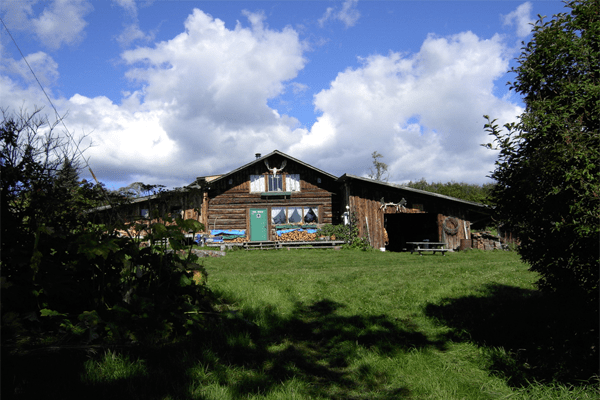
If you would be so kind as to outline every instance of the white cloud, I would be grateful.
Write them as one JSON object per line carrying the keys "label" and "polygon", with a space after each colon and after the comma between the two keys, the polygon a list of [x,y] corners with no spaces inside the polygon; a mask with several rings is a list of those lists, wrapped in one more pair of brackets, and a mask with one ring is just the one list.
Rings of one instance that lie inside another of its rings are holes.
{"label": "white cloud", "polygon": [[332,7],[328,7],[323,17],[319,19],[319,23],[322,28],[327,20],[338,20],[344,23],[346,28],[354,26],[360,17],[360,12],[356,9],[358,0],[345,0],[340,9]]}
{"label": "white cloud", "polygon": [[295,32],[288,28],[280,32],[265,29],[262,24],[262,16],[250,14],[251,27],[245,29],[239,22],[234,30],[226,29],[223,22],[196,9],[185,23],[186,31],[169,41],[158,43],[154,49],[146,47],[124,52],[123,59],[133,67],[127,74],[130,79],[143,82],[146,102],[159,102],[170,105],[172,112],[182,119],[203,117],[218,125],[231,129],[273,121],[274,116],[266,101],[280,94],[284,89],[284,82],[293,79],[304,65],[305,61],[302,55],[302,47]]}
{"label": "white cloud", "polygon": [[360,17],[360,13],[356,9],[357,4],[359,0],[346,0],[342,6],[342,10],[337,14],[337,18],[341,21],[348,27],[354,26]]}
{"label": "white cloud", "polygon": [[63,44],[74,45],[80,42],[84,36],[84,29],[88,23],[83,18],[94,9],[88,0],[55,0],[51,2],[41,2],[45,7],[37,16],[33,7],[40,2],[36,0],[21,0],[19,1],[8,1],[0,2],[0,9],[4,14],[4,20],[8,21],[9,28],[13,30],[31,31],[35,34],[40,42],[50,49],[59,49]]}
{"label": "white cloud", "polygon": [[257,151],[263,153],[288,146],[301,134],[294,130],[298,120],[278,113],[267,105],[267,101],[284,92],[287,83],[304,67],[303,47],[296,32],[289,28],[278,31],[268,29],[261,14],[245,13],[251,25],[245,27],[240,23],[233,29],[227,29],[221,20],[215,19],[199,10],[195,10],[185,21],[185,31],[170,40],[158,43],[152,47],[140,47],[122,53],[122,58],[130,68],[126,75],[141,88],[127,95],[120,107],[105,98],[89,99],[79,95],[68,102],[78,104],[70,113],[70,120],[82,121],[78,128],[93,127],[93,138],[97,145],[88,152],[102,171],[128,170],[146,174],[164,182],[178,175],[178,185],[190,182],[181,182],[181,169],[189,169],[191,181],[198,174],[218,173],[250,160]]}
{"label": "white cloud", "polygon": [[33,13],[33,5],[40,0],[20,0],[18,1],[0,1],[0,10],[3,15],[3,22],[7,25],[10,30],[27,30],[30,26],[30,18]]}
{"label": "white cloud", "polygon": [[41,108],[51,121],[55,120],[54,112],[47,102],[46,96],[36,81],[36,76],[48,95],[52,96],[51,88],[57,84],[59,76],[58,65],[52,57],[41,51],[24,56],[27,62],[36,73],[35,78],[23,59],[16,60],[11,58],[0,43],[0,107],[9,112],[18,112],[22,110],[31,113]]}
{"label": "white cloud", "polygon": [[[502,123],[514,120],[520,109],[509,101],[494,96],[494,82],[505,73],[511,57],[500,35],[485,40],[470,32],[444,37],[428,35],[417,54],[390,53],[386,55],[374,54],[360,59],[360,66],[340,72],[327,88],[314,95],[314,106],[319,115],[310,129],[299,129],[297,120],[270,107],[269,102],[288,90],[299,93],[308,90],[307,86],[294,80],[307,62],[304,57],[305,47],[292,27],[274,31],[268,27],[263,14],[244,12],[249,23],[240,22],[229,30],[222,21],[195,9],[185,22],[185,31],[169,40],[122,52],[122,58],[128,69],[126,74],[134,87],[124,94],[119,104],[103,96],[91,98],[81,95],[53,100],[61,112],[69,112],[67,122],[72,133],[89,134],[95,145],[85,153],[100,179],[122,180],[123,184],[139,181],[180,186],[191,182],[196,176],[227,172],[252,160],[255,153],[265,154],[278,149],[332,174],[366,174],[371,166],[371,152],[379,151],[390,168],[392,182],[425,177],[429,180],[482,182],[492,169],[495,154],[478,145],[489,141],[483,129],[483,114],[490,114]],[[42,97],[35,85],[25,86],[23,65],[13,60],[3,60],[0,93],[11,93],[2,97],[2,105],[17,109],[24,104],[31,108]],[[58,78],[58,67],[51,57],[41,52],[28,56],[38,69],[46,65],[43,76],[49,83]]]}
{"label": "white cloud", "polygon": [[[257,152],[266,153],[276,148],[286,150],[304,132],[295,128],[299,124],[296,119],[279,113],[268,106],[268,101],[282,94],[306,62],[303,56],[304,46],[293,29],[272,30],[265,26],[263,14],[245,12],[249,25],[238,22],[234,29],[227,29],[223,22],[195,9],[185,22],[185,31],[170,40],[161,42],[152,47],[140,47],[122,53],[122,57],[129,69],[126,75],[139,89],[125,93],[120,105],[103,96],[91,98],[81,95],[53,100],[59,110],[68,111],[68,123],[71,131],[88,135],[95,145],[86,152],[98,176],[110,176],[112,180],[120,173],[125,184],[134,177],[147,177],[149,183],[180,185],[189,183],[198,175],[224,172],[252,159]],[[42,98],[33,85],[26,89],[17,82],[21,73],[19,63],[13,62],[7,66],[0,82],[1,93],[13,93],[16,100],[32,109],[36,99]],[[21,105],[3,100],[3,105],[18,109]],[[302,90],[302,85],[291,85]]]}
{"label": "white cloud", "polygon": [[[18,76],[21,80],[30,84],[36,84],[36,77],[44,87],[48,87],[54,85],[58,79],[59,75],[58,69],[58,65],[51,56],[41,51],[25,56],[25,60],[15,60],[3,54],[2,59],[0,63],[0,67],[2,71],[8,74]],[[35,77],[31,72],[30,67],[36,73]]]}
{"label": "white cloud", "polygon": [[137,18],[137,7],[135,1],[136,0],[113,0],[114,3],[121,7],[127,12],[129,16],[133,18]]}
{"label": "white cloud", "polygon": [[124,10],[128,20],[124,25],[124,29],[116,38],[117,42],[125,49],[135,42],[148,43],[154,40],[155,36],[154,32],[146,33],[140,28],[139,23],[137,7],[135,0],[114,0],[112,1]]}
{"label": "white cloud", "polygon": [[147,43],[154,40],[155,35],[151,33],[147,34],[142,31],[139,26],[139,23],[136,21],[126,25],[123,30],[116,38],[117,42],[124,48],[129,47],[132,43],[137,42]]}
{"label": "white cloud", "polygon": [[309,86],[308,85],[297,82],[292,82],[291,84],[292,90],[294,94],[298,94],[306,92],[309,88]]}
{"label": "white cloud", "polygon": [[[176,149],[177,143],[168,137],[167,133],[160,125],[161,110],[154,109],[148,110],[143,108],[133,112],[117,105],[105,97],[88,98],[80,95],[74,95],[68,102],[69,114],[69,122],[73,130],[84,133],[91,133],[94,146],[86,155],[90,157],[92,163],[100,168],[121,168],[125,170],[139,172],[165,167],[175,163]],[[91,129],[102,134],[92,134]]]}
{"label": "white cloud", "polygon": [[[366,174],[370,166],[372,151],[378,151],[385,156],[383,161],[389,164],[392,180],[400,181],[422,178],[450,181],[460,172],[460,179],[482,182],[492,168],[494,155],[478,145],[488,140],[483,128],[483,114],[494,114],[501,120],[512,120],[519,110],[516,106],[493,96],[494,80],[502,76],[508,67],[508,59],[502,56],[504,48],[499,35],[484,41],[469,31],[449,37],[428,36],[417,55],[408,56],[393,52],[386,56],[374,55],[361,60],[362,67],[340,72],[329,88],[315,94],[315,106],[322,114],[312,129],[289,150],[302,160],[318,159],[322,168],[337,174],[345,173]],[[353,165],[355,169],[341,170],[339,165]]]}
{"label": "white cloud", "polygon": [[92,9],[91,5],[85,0],[55,0],[50,7],[45,8],[40,16],[31,20],[34,29],[39,39],[47,46],[54,49],[59,48],[63,43],[71,45],[78,43],[83,39],[83,31],[87,23],[84,18]]}
{"label": "white cloud", "polygon": [[531,17],[532,5],[529,1],[518,6],[517,9],[506,15],[502,17],[503,23],[505,25],[511,26],[516,25],[516,32],[519,38],[523,38],[527,37],[530,33],[532,28],[531,24],[535,21]]}

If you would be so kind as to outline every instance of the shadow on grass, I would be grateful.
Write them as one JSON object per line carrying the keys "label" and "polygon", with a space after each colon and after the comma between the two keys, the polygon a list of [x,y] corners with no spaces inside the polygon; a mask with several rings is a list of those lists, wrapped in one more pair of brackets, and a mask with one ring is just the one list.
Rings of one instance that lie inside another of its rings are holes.
{"label": "shadow on grass", "polygon": [[[406,321],[395,321],[384,315],[374,316],[345,316],[337,313],[344,305],[328,300],[323,300],[310,304],[297,303],[290,317],[282,318],[267,308],[263,310],[246,310],[246,316],[254,320],[267,320],[266,326],[261,329],[250,330],[252,346],[241,336],[240,344],[231,343],[231,335],[227,345],[221,340],[212,340],[211,349],[221,365],[228,365],[241,371],[243,378],[228,386],[236,397],[245,397],[250,394],[265,394],[275,390],[283,383],[293,380],[301,382],[301,393],[307,398],[352,399],[394,399],[410,397],[407,389],[395,386],[385,372],[373,366],[362,365],[358,366],[352,364],[363,349],[391,356],[408,349],[440,345],[430,341]],[[221,376],[218,383],[225,386],[229,378]],[[238,320],[238,327],[242,330],[247,329],[243,320]],[[211,370],[219,370],[219,365],[209,365]]]}
{"label": "shadow on grass", "polygon": [[[224,390],[229,398],[246,398],[250,395],[280,394],[286,384],[295,385],[292,390],[307,398],[342,399],[393,399],[410,398],[409,391],[392,380],[385,371],[375,365],[353,363],[365,350],[391,356],[410,349],[442,345],[429,340],[408,321],[398,321],[385,316],[344,315],[340,312],[344,306],[329,299],[307,304],[297,303],[290,317],[283,318],[273,312],[272,308],[245,310],[243,317],[238,313],[224,313],[231,318],[222,318],[209,332],[195,336],[184,344],[156,349],[130,348],[120,353],[144,367],[143,373],[102,383],[84,383],[84,363],[102,358],[103,354],[90,355],[84,351],[65,351],[52,355],[24,355],[10,358],[12,372],[6,373],[3,360],[3,388],[6,379],[13,380],[17,398],[61,398],[77,396],[88,399],[103,398],[153,399],[157,398],[206,399],[205,387]],[[247,320],[266,321],[263,327],[256,326]]]}
{"label": "shadow on grass", "polygon": [[441,324],[452,329],[443,340],[474,342],[488,352],[490,372],[503,376],[512,386],[526,385],[528,381],[553,381],[574,385],[597,380],[599,371],[598,349],[599,341],[598,331],[600,322],[597,309],[583,306],[570,299],[560,298],[535,291],[502,285],[488,285],[482,290],[480,295],[446,299],[437,304],[429,304],[425,311],[427,315],[436,319]]}

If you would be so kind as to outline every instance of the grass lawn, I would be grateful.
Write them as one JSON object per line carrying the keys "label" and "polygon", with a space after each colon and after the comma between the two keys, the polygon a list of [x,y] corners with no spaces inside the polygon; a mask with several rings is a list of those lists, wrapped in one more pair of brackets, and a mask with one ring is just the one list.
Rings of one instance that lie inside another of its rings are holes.
{"label": "grass lawn", "polygon": [[153,349],[110,350],[93,353],[74,352],[57,363],[57,357],[32,354],[16,362],[16,369],[29,369],[20,382],[22,397],[65,398],[59,395],[78,394],[83,398],[174,399],[565,399],[599,399],[598,381],[590,376],[597,372],[597,360],[581,359],[581,354],[590,354],[589,348],[578,348],[578,334],[598,321],[589,321],[562,302],[545,298],[532,285],[537,277],[511,252],[467,252],[420,256],[406,253],[316,250],[233,251],[221,258],[208,258],[203,261],[209,274],[208,283],[220,300],[223,315],[209,332],[194,337],[187,343]]}

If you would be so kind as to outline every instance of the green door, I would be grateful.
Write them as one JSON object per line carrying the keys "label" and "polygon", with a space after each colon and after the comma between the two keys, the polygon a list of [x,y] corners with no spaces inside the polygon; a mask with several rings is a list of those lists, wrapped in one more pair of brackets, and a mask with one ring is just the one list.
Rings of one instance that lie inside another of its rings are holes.
{"label": "green door", "polygon": [[267,209],[250,209],[250,241],[268,241],[268,216]]}

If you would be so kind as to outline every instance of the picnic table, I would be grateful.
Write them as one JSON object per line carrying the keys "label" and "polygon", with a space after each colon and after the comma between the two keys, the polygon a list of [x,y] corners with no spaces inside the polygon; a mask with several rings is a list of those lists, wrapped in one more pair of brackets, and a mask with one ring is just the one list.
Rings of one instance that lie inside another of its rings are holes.
{"label": "picnic table", "polygon": [[446,249],[447,243],[443,242],[434,242],[425,241],[421,242],[407,242],[407,244],[411,246],[411,255],[415,252],[419,252],[419,255],[423,255],[423,253],[430,252],[434,254],[437,252],[441,252],[445,257],[445,252],[450,251],[447,247]]}

